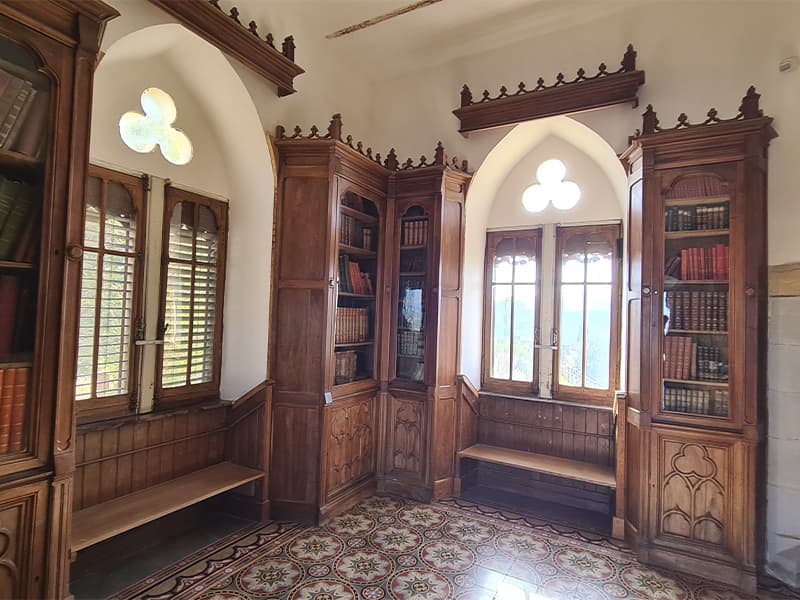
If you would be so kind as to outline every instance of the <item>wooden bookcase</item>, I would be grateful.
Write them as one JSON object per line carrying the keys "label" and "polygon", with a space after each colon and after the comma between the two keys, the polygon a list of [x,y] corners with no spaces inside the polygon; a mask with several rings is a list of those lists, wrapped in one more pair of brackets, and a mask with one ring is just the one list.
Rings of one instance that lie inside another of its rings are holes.
{"label": "wooden bookcase", "polygon": [[677,128],[661,129],[651,106],[644,115],[644,129],[622,157],[632,177],[629,217],[628,362],[628,409],[626,429],[626,531],[642,560],[735,585],[754,594],[763,527],[766,321],[766,195],[767,145],[776,134],[758,107],[758,96],[752,87],[744,98],[738,117],[721,121],[712,109],[705,124],[691,125],[681,120]]}
{"label": "wooden bookcase", "polygon": [[451,494],[455,445],[455,398],[459,334],[464,201],[469,175],[444,164],[444,149],[438,148],[434,164],[399,165],[393,152],[383,161],[341,137],[341,120],[335,116],[324,138],[315,127],[309,137],[278,130],[279,174],[274,261],[270,361],[274,382],[270,487],[272,516],[314,522],[328,518],[376,491],[399,491],[420,498],[432,498],[436,481],[439,495]]}
{"label": "wooden bookcase", "polygon": [[67,596],[68,535],[71,498],[75,429],[73,405],[74,355],[67,350],[75,340],[77,303],[66,298],[77,299],[74,260],[80,257],[80,247],[70,245],[80,227],[80,213],[86,175],[93,71],[105,22],[119,13],[98,0],[53,0],[30,2],[13,0],[0,3],[0,241],[0,482],[0,530],[5,540],[0,553],[6,576],[0,578],[0,597],[37,597],[62,598]]}

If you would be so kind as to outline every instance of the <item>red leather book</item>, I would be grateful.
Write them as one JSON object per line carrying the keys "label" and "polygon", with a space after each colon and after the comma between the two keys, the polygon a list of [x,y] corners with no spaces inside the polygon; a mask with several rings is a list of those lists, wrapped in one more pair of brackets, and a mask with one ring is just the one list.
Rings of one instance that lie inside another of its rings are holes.
{"label": "red leather book", "polygon": [[9,451],[14,453],[23,449],[24,434],[25,406],[27,397],[29,376],[30,368],[15,368],[14,387],[14,391],[11,409],[10,422]]}
{"label": "red leather book", "polygon": [[10,436],[11,414],[14,392],[14,377],[15,369],[5,369],[0,371],[0,375],[3,379],[0,383],[0,454],[8,453]]}
{"label": "red leather book", "polygon": [[681,249],[680,274],[680,279],[685,280],[689,279],[689,253],[688,249]]}

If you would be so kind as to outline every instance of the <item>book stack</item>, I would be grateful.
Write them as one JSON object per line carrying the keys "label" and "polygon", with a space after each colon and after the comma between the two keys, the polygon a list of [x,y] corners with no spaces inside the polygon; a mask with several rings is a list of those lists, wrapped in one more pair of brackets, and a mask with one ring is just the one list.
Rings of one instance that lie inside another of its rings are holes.
{"label": "book stack", "polygon": [[721,348],[705,346],[697,346],[697,362],[696,371],[698,380],[707,381],[728,382],[728,364],[721,359]]}
{"label": "book stack", "polygon": [[728,292],[706,291],[668,291],[666,294],[667,302],[670,312],[670,327],[677,330],[716,331],[723,332],[727,331]]}
{"label": "book stack", "polygon": [[34,260],[39,243],[37,232],[40,208],[39,203],[34,201],[33,189],[27,184],[0,176],[0,260],[11,260],[23,262],[29,262]]}
{"label": "book stack", "polygon": [[335,352],[335,382],[337,385],[351,382],[356,378],[357,366],[357,353],[354,351],[342,351],[340,352]]}
{"label": "book stack", "polygon": [[335,343],[339,344],[354,343],[368,341],[369,337],[369,326],[368,324],[369,312],[367,308],[336,307],[336,317]]}
{"label": "book stack", "polygon": [[369,274],[361,271],[358,261],[351,261],[348,255],[342,254],[339,257],[339,288],[341,292],[372,296],[374,294],[372,281]]}
{"label": "book stack", "polygon": [[665,196],[668,199],[681,199],[719,197],[728,194],[723,183],[719,178],[711,176],[695,176],[682,179],[673,186]]}
{"label": "book stack", "polygon": [[48,92],[35,88],[32,82],[20,74],[24,71],[3,61],[0,71],[0,148],[17,152],[37,158],[41,150],[42,142],[48,115]]}
{"label": "book stack", "polygon": [[402,228],[402,237],[401,246],[419,246],[427,244],[428,223],[427,219],[420,219],[418,220],[413,220],[403,221]]}
{"label": "book stack", "polygon": [[694,379],[696,375],[696,368],[697,344],[693,343],[693,338],[686,336],[669,336],[664,340],[665,348],[664,377],[668,379],[687,380]]}
{"label": "book stack", "polygon": [[728,203],[723,204],[692,207],[682,207],[670,206],[665,209],[665,228],[666,232],[705,230],[723,230],[729,228],[729,208]]}
{"label": "book stack", "polygon": [[424,333],[422,332],[402,330],[398,332],[398,353],[407,357],[423,358],[424,350]]}
{"label": "book stack", "polygon": [[664,410],[685,413],[720,416],[728,416],[728,392],[720,390],[699,390],[683,388],[673,388],[667,387],[664,391]]}
{"label": "book stack", "polygon": [[356,226],[355,228],[356,220],[352,217],[345,214],[340,214],[339,216],[340,220],[339,225],[340,239],[340,243],[343,244],[352,246],[356,245],[354,242],[356,238]]}
{"label": "book stack", "polygon": [[0,369],[0,454],[5,454],[22,451],[24,443],[24,431],[25,409],[30,371],[28,367],[14,368]]}
{"label": "book stack", "polygon": [[677,271],[681,280],[705,280],[728,281],[729,251],[727,244],[717,244],[710,248],[699,247],[695,248],[685,248],[681,250],[680,257],[676,260],[674,256],[669,259],[665,266],[665,274],[669,277],[674,277]]}

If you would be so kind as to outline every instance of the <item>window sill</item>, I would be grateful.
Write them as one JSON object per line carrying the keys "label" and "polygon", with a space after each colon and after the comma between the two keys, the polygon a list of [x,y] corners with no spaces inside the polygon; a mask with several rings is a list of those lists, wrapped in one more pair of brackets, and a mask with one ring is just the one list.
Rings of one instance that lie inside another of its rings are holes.
{"label": "window sill", "polygon": [[533,394],[529,395],[523,395],[489,391],[483,389],[478,392],[482,398],[489,397],[495,397],[499,398],[551,404],[561,406],[578,407],[604,411],[613,412],[612,400],[610,400],[608,406],[590,403],[582,402],[578,400],[572,400],[541,397]]}

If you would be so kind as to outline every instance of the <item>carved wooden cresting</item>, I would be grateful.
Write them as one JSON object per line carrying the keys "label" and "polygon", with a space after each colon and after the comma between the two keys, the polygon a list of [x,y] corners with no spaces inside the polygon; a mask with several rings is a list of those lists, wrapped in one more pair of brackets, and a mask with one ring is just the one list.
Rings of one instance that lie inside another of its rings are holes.
{"label": "carved wooden cresting", "polygon": [[549,86],[541,76],[530,90],[523,81],[519,83],[515,91],[511,91],[505,86],[501,87],[497,96],[492,97],[488,90],[484,90],[480,98],[476,101],[468,85],[464,84],[460,94],[460,107],[452,111],[460,120],[459,132],[465,135],[474,132],[551,116],[567,114],[631,102],[635,108],[638,104],[638,89],[645,81],[645,72],[636,68],[636,51],[629,44],[617,71],[609,71],[606,63],[600,63],[597,74],[589,76],[583,68],[578,69],[574,78],[569,80],[562,72],[557,74],[555,82]]}
{"label": "carved wooden cresting", "polygon": [[295,54],[295,44],[293,36],[288,36],[284,39],[280,50],[276,49],[273,35],[268,32],[262,40],[256,22],[251,20],[247,26],[242,23],[238,8],[233,6],[227,15],[220,6],[218,0],[149,0],[189,29],[219,49],[235,58],[278,87],[278,96],[285,96],[295,92],[293,85],[294,78],[305,71],[294,62]]}

